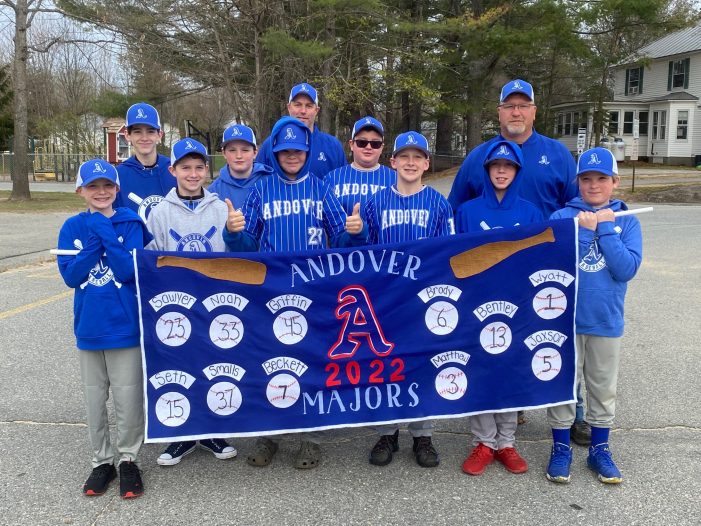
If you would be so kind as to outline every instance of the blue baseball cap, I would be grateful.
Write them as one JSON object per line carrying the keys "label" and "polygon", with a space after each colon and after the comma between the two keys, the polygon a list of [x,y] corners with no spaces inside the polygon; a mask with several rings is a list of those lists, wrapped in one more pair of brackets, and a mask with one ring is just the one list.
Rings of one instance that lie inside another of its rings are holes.
{"label": "blue baseball cap", "polygon": [[103,159],[91,159],[81,164],[78,170],[76,181],[76,188],[78,188],[86,186],[93,181],[99,179],[106,179],[119,186],[119,180],[118,173],[115,167]]}
{"label": "blue baseball cap", "polygon": [[535,102],[533,88],[531,84],[521,79],[516,79],[511,81],[510,81],[502,87],[500,98],[500,103],[503,103],[510,95],[518,93],[522,94],[529,98],[531,101]]}
{"label": "blue baseball cap", "polygon": [[482,165],[486,167],[493,161],[499,159],[504,159],[520,167],[522,166],[519,157],[511,143],[507,141],[502,141],[493,147]]}
{"label": "blue baseball cap", "polygon": [[185,138],[180,140],[173,144],[171,150],[171,166],[175,166],[177,162],[187,155],[194,154],[202,157],[206,163],[208,160],[208,156],[206,148],[202,143],[190,137]]}
{"label": "blue baseball cap", "polygon": [[289,121],[283,125],[272,139],[272,151],[276,153],[283,150],[295,150],[310,151],[309,138],[309,130],[302,122],[295,119],[289,119]]}
{"label": "blue baseball cap", "polygon": [[618,175],[618,169],[617,162],[612,152],[606,148],[596,147],[582,153],[577,164],[577,176],[590,171],[598,172],[611,177]]}
{"label": "blue baseball cap", "polygon": [[364,129],[372,129],[376,131],[384,137],[384,129],[382,124],[375,118],[370,116],[366,116],[358,120],[353,126],[351,138],[354,138],[358,133]]}
{"label": "blue baseball cap", "polygon": [[392,158],[396,156],[396,154],[405,149],[412,148],[420,150],[428,157],[430,156],[427,139],[420,133],[414,131],[410,131],[401,134],[396,137],[392,154]]}
{"label": "blue baseball cap", "polygon": [[158,112],[153,106],[145,103],[136,103],[127,110],[126,119],[126,127],[128,128],[135,125],[141,124],[149,126],[158,130],[162,129],[161,128],[160,120]]}
{"label": "blue baseball cap", "polygon": [[251,128],[242,124],[234,124],[224,129],[222,141],[222,150],[228,142],[237,140],[247,142],[257,148],[257,144],[255,134]]}
{"label": "blue baseball cap", "polygon": [[317,105],[319,104],[318,96],[317,92],[314,87],[307,83],[296,84],[291,90],[288,102],[292,102],[297,95],[304,95],[308,97]]}

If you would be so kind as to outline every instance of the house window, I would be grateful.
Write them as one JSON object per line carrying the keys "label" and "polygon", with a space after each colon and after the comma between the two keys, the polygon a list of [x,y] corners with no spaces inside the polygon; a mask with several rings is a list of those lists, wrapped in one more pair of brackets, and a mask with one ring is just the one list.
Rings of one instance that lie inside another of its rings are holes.
{"label": "house window", "polygon": [[688,110],[680,110],[677,114],[677,131],[676,138],[679,140],[687,140],[688,124]]}
{"label": "house window", "polygon": [[625,135],[632,135],[633,131],[633,125],[634,113],[635,112],[631,111],[624,112],[623,133]]}
{"label": "house window", "polygon": [[643,67],[631,69],[626,70],[626,76],[625,95],[633,95],[642,94]]}
{"label": "house window", "polygon": [[666,110],[662,110],[658,111],[653,111],[653,120],[652,127],[653,125],[652,136],[652,140],[665,140],[666,136]]}
{"label": "house window", "polygon": [[557,118],[556,135],[561,136],[563,135],[564,125],[564,113],[559,113]]}
{"label": "house window", "polygon": [[572,117],[573,116],[571,112],[569,112],[565,114],[565,118],[564,133],[566,135],[571,135]]}
{"label": "house window", "polygon": [[645,111],[638,111],[639,127],[639,134],[640,136],[644,135],[648,135],[649,112]]}
{"label": "house window", "polygon": [[609,120],[608,127],[607,131],[609,136],[614,136],[618,134],[619,122],[619,111],[610,111],[609,114]]}
{"label": "house window", "polygon": [[672,61],[669,62],[668,81],[667,89],[670,90],[678,88],[687,89],[688,87],[690,68],[690,58]]}

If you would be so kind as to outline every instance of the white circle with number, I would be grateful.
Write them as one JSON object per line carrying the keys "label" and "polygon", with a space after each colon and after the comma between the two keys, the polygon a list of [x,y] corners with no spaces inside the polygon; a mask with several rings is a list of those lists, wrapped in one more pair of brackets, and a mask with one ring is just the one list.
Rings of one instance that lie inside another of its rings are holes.
{"label": "white circle with number", "polygon": [[244,333],[244,328],[243,324],[239,318],[231,314],[220,314],[211,322],[209,330],[209,335],[212,342],[217,346],[224,349],[229,349],[237,345],[243,337]]}
{"label": "white circle with number", "polygon": [[468,381],[465,373],[460,369],[456,367],[448,367],[438,372],[435,381],[435,387],[438,394],[445,399],[452,400],[458,400],[466,393]]}
{"label": "white circle with number", "polygon": [[183,424],[188,420],[190,413],[190,404],[188,398],[183,394],[176,392],[167,392],[160,396],[155,405],[155,411],[157,419],[164,425],[170,427],[177,427]]}
{"label": "white circle with number", "polygon": [[480,342],[484,350],[489,353],[495,355],[505,352],[510,346],[512,342],[512,334],[509,326],[502,322],[493,322],[484,327],[480,334]]}
{"label": "white circle with number", "polygon": [[219,415],[225,416],[233,414],[240,408],[242,401],[242,396],[240,391],[236,385],[230,382],[220,382],[213,385],[209,390],[207,396],[207,403],[210,410]]}
{"label": "white circle with number", "polygon": [[177,312],[166,312],[160,316],[156,324],[156,333],[159,340],[164,344],[173,347],[181,346],[189,339],[191,332],[191,324],[188,318],[184,314]]}
{"label": "white circle with number", "polygon": [[549,381],[556,377],[560,372],[562,365],[562,361],[560,353],[556,350],[552,348],[543,348],[536,351],[532,360],[532,369],[535,376],[542,381]]}
{"label": "white circle with number", "polygon": [[567,299],[565,293],[559,289],[554,287],[546,287],[535,294],[533,301],[533,309],[542,319],[553,319],[558,317],[564,313],[567,308]]}
{"label": "white circle with number", "polygon": [[307,335],[308,325],[305,316],[299,312],[292,310],[288,310],[279,314],[274,321],[273,326],[273,330],[275,335],[280,342],[287,345],[292,345],[301,341]]}
{"label": "white circle with number", "polygon": [[287,408],[296,403],[300,396],[301,389],[297,378],[289,374],[282,373],[274,376],[269,382],[266,389],[266,394],[267,398],[272,405],[278,408]]}
{"label": "white circle with number", "polygon": [[428,307],[425,316],[425,322],[428,329],[433,333],[437,335],[446,335],[451,333],[456,328],[458,321],[458,312],[453,304],[443,301],[437,301]]}

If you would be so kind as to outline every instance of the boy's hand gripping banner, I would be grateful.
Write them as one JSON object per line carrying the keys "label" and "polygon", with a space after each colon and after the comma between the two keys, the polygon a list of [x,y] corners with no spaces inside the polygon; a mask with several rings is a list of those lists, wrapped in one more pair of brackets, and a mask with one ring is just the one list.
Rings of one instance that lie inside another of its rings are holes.
{"label": "boy's hand gripping banner", "polygon": [[569,219],[520,227],[398,244],[294,253],[192,254],[139,251],[135,255],[143,340],[147,442],[271,434],[436,418],[449,418],[484,412],[537,408],[574,401],[575,377],[574,322],[577,250],[576,223]]}

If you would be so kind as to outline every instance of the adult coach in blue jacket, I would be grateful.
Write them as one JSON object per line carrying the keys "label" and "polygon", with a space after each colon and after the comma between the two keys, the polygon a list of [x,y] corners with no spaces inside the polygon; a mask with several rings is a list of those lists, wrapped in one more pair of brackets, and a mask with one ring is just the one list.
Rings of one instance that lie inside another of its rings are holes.
{"label": "adult coach in blue jacket", "polygon": [[484,180],[484,161],[494,142],[508,140],[520,145],[523,158],[523,165],[519,176],[522,180],[520,188],[520,196],[536,205],[542,212],[544,217],[549,217],[555,211],[563,208],[568,201],[577,196],[576,169],[573,157],[564,145],[557,141],[539,134],[532,128],[537,108],[535,104],[533,87],[525,80],[517,79],[509,82],[503,86],[498,107],[500,135],[476,147],[468,154],[456,176],[448,200],[455,211],[464,202],[482,195]]}
{"label": "adult coach in blue jacket", "polygon": [[[310,172],[321,179],[329,172],[346,164],[345,153],[339,140],[335,137],[319,130],[315,123],[316,118],[320,109],[317,91],[309,83],[302,83],[294,86],[291,90],[287,106],[289,116],[293,117],[303,122],[312,131],[311,148],[309,152]],[[272,167],[273,159],[270,137],[268,137],[260,147],[256,161]]]}

